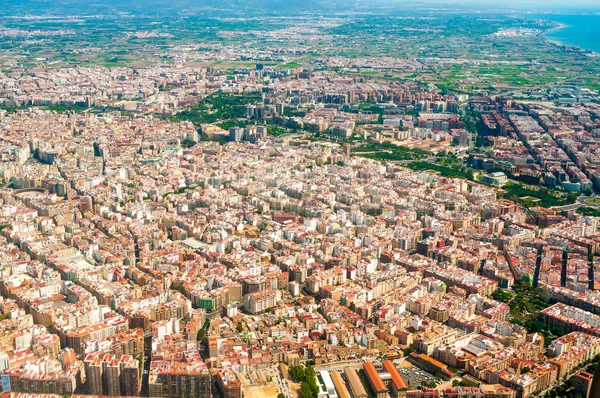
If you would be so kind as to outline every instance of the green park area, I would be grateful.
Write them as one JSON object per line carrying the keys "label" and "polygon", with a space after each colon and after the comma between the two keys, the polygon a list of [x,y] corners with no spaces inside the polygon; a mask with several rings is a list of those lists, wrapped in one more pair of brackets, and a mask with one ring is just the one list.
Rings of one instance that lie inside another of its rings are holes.
{"label": "green park area", "polygon": [[442,177],[451,178],[463,178],[469,180],[475,179],[471,170],[465,169],[458,167],[454,167],[444,166],[428,162],[422,161],[416,161],[418,162],[413,162],[406,165],[409,168],[414,171],[431,171],[438,172]]}
{"label": "green park area", "polygon": [[498,301],[506,303],[510,306],[511,322],[524,327],[531,333],[538,333],[542,334],[548,343],[554,338],[565,334],[564,330],[558,329],[550,331],[543,322],[540,321],[539,316],[540,311],[550,306],[551,304],[541,299],[539,293],[539,289],[533,289],[529,281],[520,281],[515,284],[510,291],[501,289],[496,290],[492,295],[492,298]]}
{"label": "green park area", "polygon": [[600,217],[600,209],[591,207],[580,207],[576,209],[576,213],[584,216],[599,217]]}
{"label": "green park area", "polygon": [[535,189],[529,188],[521,184],[513,183],[508,183],[503,186],[504,193],[503,196],[508,199],[512,200],[519,203],[525,207],[532,207],[536,206],[547,207],[562,206],[574,203],[577,198],[577,194],[573,193],[565,194],[553,192],[546,188],[542,187]]}
{"label": "green park area", "polygon": [[293,61],[292,62],[288,62],[279,66],[280,67],[286,69],[296,68],[301,66],[303,65],[297,62]]}
{"label": "green park area", "polygon": [[427,157],[427,152],[420,149],[410,148],[396,145],[389,142],[373,142],[365,144],[353,148],[352,152],[355,156],[359,156],[382,161],[400,161],[421,159]]}
{"label": "green park area", "polygon": [[211,123],[227,123],[227,127],[233,127],[237,123],[236,119],[244,118],[246,115],[246,106],[249,104],[255,104],[261,101],[262,97],[260,93],[237,95],[218,93],[212,93],[198,103],[178,113],[174,116],[170,117],[170,120],[175,122],[180,121],[190,121],[197,127],[202,124]]}

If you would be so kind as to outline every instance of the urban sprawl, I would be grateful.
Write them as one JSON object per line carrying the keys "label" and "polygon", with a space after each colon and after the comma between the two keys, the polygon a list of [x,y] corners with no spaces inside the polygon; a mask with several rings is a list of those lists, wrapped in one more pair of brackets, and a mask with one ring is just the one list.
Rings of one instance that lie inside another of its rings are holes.
{"label": "urban sprawl", "polygon": [[[600,188],[600,108],[596,91],[567,84],[528,92],[534,101],[449,92],[432,84],[380,79],[369,73],[349,74],[333,70],[257,65],[224,69],[185,62],[166,62],[154,67],[11,68],[0,73],[0,374],[2,389],[12,397],[92,395],[96,396],[349,398],[452,397],[521,398],[533,396],[587,396],[600,347],[600,202],[593,193]],[[403,67],[416,72],[426,67],[413,60],[379,59],[367,67],[380,73]]]}

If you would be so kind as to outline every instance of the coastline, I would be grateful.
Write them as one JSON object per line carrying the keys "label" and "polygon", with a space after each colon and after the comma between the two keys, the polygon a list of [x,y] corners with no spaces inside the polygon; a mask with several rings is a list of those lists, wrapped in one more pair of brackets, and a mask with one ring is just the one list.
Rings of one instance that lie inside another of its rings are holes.
{"label": "coastline", "polygon": [[565,28],[569,27],[569,25],[557,22],[556,22],[558,25],[542,32],[541,34],[545,37],[546,34],[554,32]]}
{"label": "coastline", "polygon": [[547,44],[553,45],[558,47],[565,46],[565,44],[559,42],[548,38],[547,34],[558,31],[567,27],[568,27],[568,25],[560,23],[557,24],[559,25],[549,29],[548,29],[542,32],[541,35],[545,40]]}
{"label": "coastline", "polygon": [[554,39],[548,38],[548,34],[570,27],[570,25],[554,21],[558,25],[553,27],[542,32],[541,34],[544,38],[546,43],[561,48],[571,48],[575,47],[579,48],[581,53],[591,57],[599,57],[600,54],[591,49],[583,48],[579,46],[575,45],[566,44]]}

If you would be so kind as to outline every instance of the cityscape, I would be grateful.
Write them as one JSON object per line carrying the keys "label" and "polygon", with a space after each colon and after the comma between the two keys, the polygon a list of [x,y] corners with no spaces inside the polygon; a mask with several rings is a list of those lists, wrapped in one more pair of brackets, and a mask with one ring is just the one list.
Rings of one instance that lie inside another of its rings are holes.
{"label": "cityscape", "polygon": [[96,0],[10,0],[0,11],[0,398],[128,397],[281,398],[584,398],[600,396],[592,384],[600,356],[600,48],[600,10],[585,2],[571,9],[531,5],[360,0],[346,4],[323,0],[222,0]]}

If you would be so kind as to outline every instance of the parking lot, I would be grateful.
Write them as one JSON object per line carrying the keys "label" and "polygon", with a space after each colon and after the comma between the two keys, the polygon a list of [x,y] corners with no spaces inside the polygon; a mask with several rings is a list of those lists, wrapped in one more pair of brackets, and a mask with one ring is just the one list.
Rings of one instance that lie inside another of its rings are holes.
{"label": "parking lot", "polygon": [[399,371],[406,383],[412,388],[416,388],[422,386],[422,382],[425,380],[429,382],[436,382],[438,385],[441,381],[432,375],[427,373],[422,370],[415,367],[411,368],[405,368],[399,369]]}

